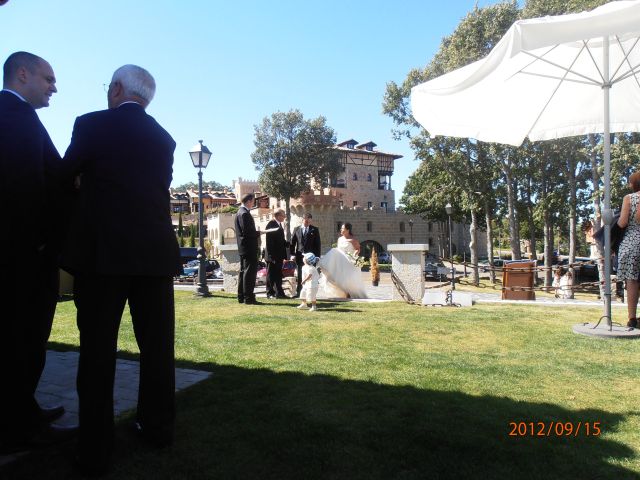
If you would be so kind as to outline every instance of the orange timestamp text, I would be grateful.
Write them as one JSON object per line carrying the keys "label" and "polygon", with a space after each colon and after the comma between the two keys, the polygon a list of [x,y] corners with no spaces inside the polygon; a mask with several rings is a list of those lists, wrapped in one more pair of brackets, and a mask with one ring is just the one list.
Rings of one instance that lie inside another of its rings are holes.
{"label": "orange timestamp text", "polygon": [[590,422],[552,421],[513,421],[509,423],[509,436],[518,437],[578,437],[579,435],[588,436],[597,436],[601,435],[601,422],[597,421]]}

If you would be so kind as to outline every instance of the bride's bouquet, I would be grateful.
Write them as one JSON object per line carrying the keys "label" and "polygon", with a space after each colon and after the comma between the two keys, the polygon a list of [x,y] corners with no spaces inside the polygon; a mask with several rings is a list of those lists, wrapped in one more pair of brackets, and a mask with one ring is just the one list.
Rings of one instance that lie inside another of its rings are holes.
{"label": "bride's bouquet", "polygon": [[348,252],[350,253],[345,252],[346,255],[348,259],[354,266],[358,267],[362,267],[366,261],[364,257],[360,256],[359,257],[356,253]]}

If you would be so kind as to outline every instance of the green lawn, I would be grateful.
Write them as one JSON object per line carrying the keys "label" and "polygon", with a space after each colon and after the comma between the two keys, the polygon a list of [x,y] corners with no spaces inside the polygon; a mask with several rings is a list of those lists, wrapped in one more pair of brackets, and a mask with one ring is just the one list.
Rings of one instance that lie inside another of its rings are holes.
{"label": "green lawn", "polygon": [[[397,303],[319,303],[320,312],[300,312],[295,301],[268,301],[266,306],[240,306],[232,295],[216,294],[210,299],[199,299],[186,292],[177,292],[176,354],[179,366],[204,369],[214,373],[208,380],[178,394],[177,444],[161,453],[142,446],[126,432],[127,417],[120,424],[112,478],[187,479],[211,478],[230,479],[587,479],[640,478],[640,418],[636,412],[640,391],[638,377],[639,341],[595,339],[572,334],[572,324],[598,318],[600,310],[584,308],[480,305],[469,308],[428,308]],[[7,474],[7,478],[68,478],[71,447],[36,454]],[[76,349],[78,341],[73,302],[60,302],[51,341],[54,349]],[[133,358],[138,354],[128,316],[123,323],[120,344],[122,356]],[[581,426],[577,436],[555,436],[556,421],[564,428]],[[527,422],[526,436],[510,436],[510,422]],[[534,431],[551,428],[551,436],[531,436],[529,422],[534,422]],[[586,436],[587,422],[592,435],[597,421],[602,434]],[[615,320],[624,321],[623,309],[614,309]]]}

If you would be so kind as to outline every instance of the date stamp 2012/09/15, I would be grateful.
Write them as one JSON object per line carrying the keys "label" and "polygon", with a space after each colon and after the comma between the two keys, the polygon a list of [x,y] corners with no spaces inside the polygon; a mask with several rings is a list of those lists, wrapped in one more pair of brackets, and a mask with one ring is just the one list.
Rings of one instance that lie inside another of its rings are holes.
{"label": "date stamp 2012/09/15", "polygon": [[576,422],[568,421],[564,422],[558,421],[513,421],[509,422],[508,435],[514,437],[559,437],[598,436],[602,434],[601,422],[597,421],[589,422]]}

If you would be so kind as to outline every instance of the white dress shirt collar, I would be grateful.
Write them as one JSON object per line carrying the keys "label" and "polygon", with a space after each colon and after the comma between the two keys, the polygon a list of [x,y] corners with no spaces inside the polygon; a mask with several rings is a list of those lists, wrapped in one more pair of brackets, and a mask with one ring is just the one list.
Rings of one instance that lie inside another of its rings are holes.
{"label": "white dress shirt collar", "polygon": [[1,90],[4,91],[9,92],[13,94],[19,98],[21,100],[28,103],[24,97],[23,97],[18,93],[12,90],[8,89],[4,88],[6,89]]}

